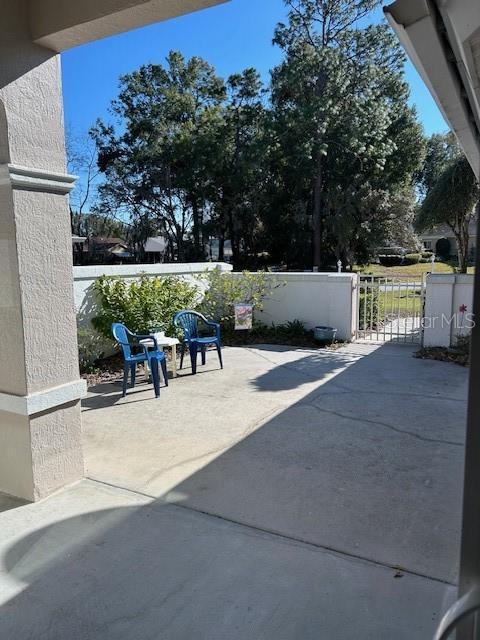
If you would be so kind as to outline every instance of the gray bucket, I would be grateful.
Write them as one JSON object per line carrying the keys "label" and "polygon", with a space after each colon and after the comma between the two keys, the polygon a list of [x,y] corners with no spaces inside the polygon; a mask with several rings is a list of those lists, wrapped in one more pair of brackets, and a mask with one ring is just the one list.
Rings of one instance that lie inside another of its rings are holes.
{"label": "gray bucket", "polygon": [[335,339],[337,333],[337,329],[332,327],[322,326],[316,326],[314,329],[314,339],[319,342],[333,342]]}

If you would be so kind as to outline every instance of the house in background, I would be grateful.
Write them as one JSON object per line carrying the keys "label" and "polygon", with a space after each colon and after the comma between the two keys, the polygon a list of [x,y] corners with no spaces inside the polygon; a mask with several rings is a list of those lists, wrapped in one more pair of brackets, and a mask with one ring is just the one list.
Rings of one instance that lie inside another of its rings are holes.
{"label": "house in background", "polygon": [[167,247],[167,242],[163,236],[157,236],[148,238],[145,243],[143,249],[145,256],[145,261],[149,263],[164,263],[165,255]]}
{"label": "house in background", "polygon": [[[426,251],[431,251],[438,255],[446,253],[444,247],[450,245],[450,250],[449,255],[455,258],[458,254],[458,250],[455,236],[451,228],[447,225],[440,225],[418,235]],[[472,220],[469,225],[469,259],[474,259],[476,252],[476,242],[477,224],[476,220]],[[446,241],[449,245],[444,245]]]}
{"label": "house in background", "polygon": [[73,265],[82,265],[83,263],[84,243],[86,242],[87,238],[83,236],[73,235],[72,236]]}
{"label": "house in background", "polygon": [[126,241],[118,237],[110,237],[90,236],[83,245],[83,264],[115,264],[129,262],[134,259],[134,254],[130,249]]}

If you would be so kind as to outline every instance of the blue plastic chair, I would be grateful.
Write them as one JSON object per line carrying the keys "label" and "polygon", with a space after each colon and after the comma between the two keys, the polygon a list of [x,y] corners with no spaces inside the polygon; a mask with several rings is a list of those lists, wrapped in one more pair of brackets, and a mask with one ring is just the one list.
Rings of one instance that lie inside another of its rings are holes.
{"label": "blue plastic chair", "polygon": [[[126,326],[120,323],[113,323],[111,328],[114,338],[121,348],[123,353],[124,361],[123,390],[123,397],[126,397],[129,370],[131,377],[131,386],[133,389],[135,382],[136,366],[141,363],[148,362],[150,369],[156,398],[160,397],[160,382],[158,364],[160,363],[165,381],[166,386],[168,386],[168,379],[165,353],[160,349],[154,336],[150,335],[140,335],[132,333]],[[132,347],[137,346],[142,347],[143,351],[137,354],[132,354]],[[151,341],[149,345],[140,345],[138,341],[147,339]]]}
{"label": "blue plastic chair", "polygon": [[[223,369],[223,365],[221,349],[221,340],[220,325],[214,322],[209,321],[201,314],[197,312],[188,310],[184,310],[174,315],[174,324],[183,331],[183,340],[181,348],[180,369],[182,369],[185,350],[188,345],[189,349],[192,369],[192,373],[196,375],[197,361],[197,354],[200,349],[202,357],[202,365],[206,364],[206,353],[208,345],[215,345],[217,351],[221,369]],[[200,321],[210,327],[215,328],[215,335],[204,337],[199,335],[198,325]]]}

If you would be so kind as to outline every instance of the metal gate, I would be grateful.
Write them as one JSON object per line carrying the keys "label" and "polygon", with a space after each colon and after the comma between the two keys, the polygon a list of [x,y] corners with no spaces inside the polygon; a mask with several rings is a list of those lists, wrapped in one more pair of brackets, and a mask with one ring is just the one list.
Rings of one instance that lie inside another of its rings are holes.
{"label": "metal gate", "polygon": [[425,276],[413,276],[363,275],[358,274],[358,301],[357,338],[372,341],[391,341],[409,343],[420,343],[422,334],[422,321],[424,313],[425,285]]}

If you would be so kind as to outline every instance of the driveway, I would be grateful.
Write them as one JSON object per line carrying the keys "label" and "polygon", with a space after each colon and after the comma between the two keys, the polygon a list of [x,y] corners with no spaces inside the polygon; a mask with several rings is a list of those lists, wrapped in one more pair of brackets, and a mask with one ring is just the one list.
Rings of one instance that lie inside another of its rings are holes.
{"label": "driveway", "polygon": [[467,371],[455,365],[412,358],[412,348],[401,345],[352,344],[331,352],[268,346],[225,349],[225,370],[219,371],[214,354],[194,378],[188,369],[154,400],[151,388],[142,383],[121,400],[119,385],[99,385],[83,403],[87,480],[38,504],[6,509],[0,516],[4,570],[0,582],[4,607],[0,621],[0,637],[60,639],[253,639],[423,639],[431,636],[442,612],[454,598],[459,540]]}

